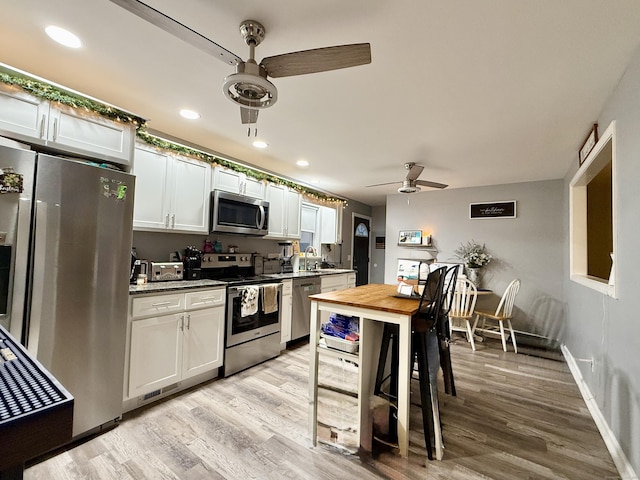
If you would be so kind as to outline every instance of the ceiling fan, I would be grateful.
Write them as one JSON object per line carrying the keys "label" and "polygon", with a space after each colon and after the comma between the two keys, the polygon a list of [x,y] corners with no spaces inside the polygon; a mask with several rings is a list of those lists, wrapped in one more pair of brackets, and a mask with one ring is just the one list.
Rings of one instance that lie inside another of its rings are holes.
{"label": "ceiling fan", "polygon": [[[408,171],[406,176],[398,190],[399,193],[414,193],[421,190],[419,185],[441,189],[445,188],[449,185],[423,180],[417,180],[417,179],[425,167],[416,164],[413,162],[408,162],[404,164],[405,169]],[[372,187],[397,183],[396,181],[372,185],[368,185],[367,187]]]}
{"label": "ceiling fan", "polygon": [[258,64],[254,57],[255,49],[265,37],[265,28],[258,21],[246,20],[240,24],[240,31],[249,49],[249,57],[246,61],[209,39],[170,17],[138,0],[109,0],[130,12],[188,43],[236,68],[236,72],[225,77],[222,89],[225,96],[233,102],[240,105],[241,119],[243,124],[255,124],[260,109],[272,106],[277,100],[277,89],[266,77],[275,78],[321,72],[367,64],[371,62],[370,43],[342,45],[301,51],[266,57]]}

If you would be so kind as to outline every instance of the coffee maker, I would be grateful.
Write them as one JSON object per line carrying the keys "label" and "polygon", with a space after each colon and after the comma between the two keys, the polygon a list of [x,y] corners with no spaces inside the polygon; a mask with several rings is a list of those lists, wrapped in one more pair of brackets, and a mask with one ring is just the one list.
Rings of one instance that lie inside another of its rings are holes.
{"label": "coffee maker", "polygon": [[291,260],[292,255],[293,257],[293,245],[291,241],[284,242],[279,242],[281,249],[280,257],[281,259],[281,273],[289,273],[293,272],[293,266]]}
{"label": "coffee maker", "polygon": [[201,279],[201,272],[202,252],[194,246],[189,246],[185,249],[185,253],[183,259],[183,278],[186,280],[196,280]]}

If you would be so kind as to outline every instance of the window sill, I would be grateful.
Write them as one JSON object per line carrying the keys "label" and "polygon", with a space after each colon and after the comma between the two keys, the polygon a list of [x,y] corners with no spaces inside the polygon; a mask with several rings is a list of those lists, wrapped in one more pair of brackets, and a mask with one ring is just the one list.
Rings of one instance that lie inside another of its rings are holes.
{"label": "window sill", "polygon": [[594,277],[582,275],[574,274],[570,277],[571,281],[572,281],[596,291],[609,297],[616,298],[615,285],[610,285],[605,281]]}

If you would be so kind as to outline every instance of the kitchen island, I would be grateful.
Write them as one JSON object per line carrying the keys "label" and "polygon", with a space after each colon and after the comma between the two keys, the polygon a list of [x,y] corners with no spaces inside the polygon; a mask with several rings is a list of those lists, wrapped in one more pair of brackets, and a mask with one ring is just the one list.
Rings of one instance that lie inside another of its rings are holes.
{"label": "kitchen island", "polygon": [[[369,398],[373,395],[384,322],[394,323],[399,327],[398,403],[397,407],[398,423],[398,443],[400,456],[408,457],[408,445],[411,365],[411,318],[418,311],[419,301],[412,299],[394,297],[397,286],[391,285],[369,284],[350,289],[313,295],[309,297],[311,301],[310,370],[309,393],[310,413],[309,417],[312,440],[315,446],[317,439],[318,375],[319,352],[335,353],[344,356],[343,352],[325,349],[319,346],[320,336],[320,312],[333,312],[360,318],[360,350],[358,362],[360,369],[358,384],[358,425],[360,437],[360,447],[367,451],[372,451],[373,429]],[[434,420],[436,459],[441,460],[443,454],[437,395],[432,395],[432,408]]]}

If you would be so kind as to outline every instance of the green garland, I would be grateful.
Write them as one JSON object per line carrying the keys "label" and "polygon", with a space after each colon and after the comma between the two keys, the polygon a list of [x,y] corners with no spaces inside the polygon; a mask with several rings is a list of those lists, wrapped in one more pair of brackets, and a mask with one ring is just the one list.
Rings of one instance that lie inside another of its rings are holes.
{"label": "green garland", "polygon": [[286,186],[303,194],[321,201],[345,204],[345,200],[328,195],[305,187],[291,181],[249,168],[234,162],[194,149],[167,141],[147,133],[144,129],[138,129],[137,136],[143,141],[148,144],[161,149],[192,157],[210,164],[214,166],[221,166],[247,175],[258,180]]}
{"label": "green garland", "polygon": [[145,119],[128,113],[118,109],[71,93],[57,88],[51,85],[40,82],[36,80],[14,75],[4,72],[0,72],[0,82],[10,85],[18,86],[27,92],[39,98],[63,104],[75,108],[83,108],[110,119],[126,123],[133,123],[139,128],[145,125]]}
{"label": "green garland", "polygon": [[45,83],[29,78],[0,71],[0,82],[10,85],[19,87],[32,95],[42,99],[63,104],[73,108],[83,108],[104,117],[117,121],[136,125],[137,136],[146,143],[162,149],[190,156],[214,165],[218,165],[247,175],[258,180],[283,185],[320,201],[346,204],[346,201],[305,187],[288,180],[255,170],[227,160],[193,149],[166,141],[145,132],[146,120],[142,118],[115,108],[66,91]]}

